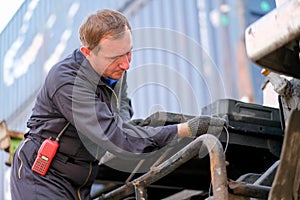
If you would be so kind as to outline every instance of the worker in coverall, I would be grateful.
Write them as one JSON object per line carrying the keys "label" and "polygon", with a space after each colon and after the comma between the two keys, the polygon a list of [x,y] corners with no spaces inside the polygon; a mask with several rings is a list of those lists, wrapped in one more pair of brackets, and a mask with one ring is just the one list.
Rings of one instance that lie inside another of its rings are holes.
{"label": "worker in coverall", "polygon": [[[98,162],[106,151],[123,158],[127,156],[138,155],[161,148],[170,143],[176,143],[178,138],[187,137],[193,137],[206,133],[209,127],[224,127],[225,121],[221,118],[199,116],[191,119],[184,123],[158,127],[140,127],[128,122],[133,114],[126,91],[126,72],[129,68],[132,55],[132,47],[131,28],[126,18],[120,12],[104,9],[91,14],[82,24],[79,31],[82,46],[74,51],[67,57],[56,64],[51,68],[37,97],[32,114],[27,124],[29,129],[14,156],[11,174],[11,192],[13,200],[22,199],[26,200],[65,199],[71,200],[82,199],[91,199],[90,194],[91,187],[98,171]],[[56,138],[65,127],[64,132],[59,139],[59,146],[50,166],[44,175],[35,172],[32,168],[42,143],[49,138]]]}

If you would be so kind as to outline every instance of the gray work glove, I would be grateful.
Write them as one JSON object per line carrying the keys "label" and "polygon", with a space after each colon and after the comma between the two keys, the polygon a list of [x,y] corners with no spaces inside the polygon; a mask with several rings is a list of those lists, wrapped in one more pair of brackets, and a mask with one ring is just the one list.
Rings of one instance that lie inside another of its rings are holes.
{"label": "gray work glove", "polygon": [[219,134],[222,132],[223,128],[227,126],[227,123],[225,119],[220,117],[204,116],[198,116],[196,117],[191,119],[187,121],[188,126],[190,130],[192,136],[196,136],[197,137],[203,134],[210,133],[216,135],[214,134]]}

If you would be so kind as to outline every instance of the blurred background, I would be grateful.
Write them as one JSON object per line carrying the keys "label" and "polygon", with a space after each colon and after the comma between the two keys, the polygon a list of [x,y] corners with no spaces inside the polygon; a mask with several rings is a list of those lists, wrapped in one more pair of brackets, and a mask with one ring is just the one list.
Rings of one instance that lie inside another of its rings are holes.
{"label": "blurred background", "polygon": [[[201,113],[201,108],[219,98],[231,98],[252,103],[263,104],[263,97],[262,86],[265,80],[260,72],[261,68],[255,65],[247,58],[244,40],[244,32],[247,26],[276,7],[273,0],[115,0],[99,1],[87,0],[83,1],[75,0],[71,1],[1,0],[0,5],[1,20],[0,21],[0,121],[5,120],[9,129],[24,132],[26,131],[26,122],[30,115],[38,91],[43,83],[45,77],[52,65],[69,54],[76,48],[80,47],[78,36],[78,28],[87,15],[103,8],[109,8],[117,10],[125,14],[130,21],[133,31],[133,58],[128,75],[128,95],[132,98],[132,102],[135,113],[133,118],[144,118],[156,111],[161,110],[196,115]],[[7,153],[0,151],[0,199],[10,199],[9,190],[9,168],[4,164],[8,157]]]}

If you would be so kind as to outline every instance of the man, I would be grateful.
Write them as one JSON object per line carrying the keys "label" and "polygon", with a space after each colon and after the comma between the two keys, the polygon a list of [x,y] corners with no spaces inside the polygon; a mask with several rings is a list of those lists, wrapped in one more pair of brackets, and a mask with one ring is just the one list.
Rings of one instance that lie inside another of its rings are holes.
{"label": "man", "polygon": [[[130,65],[132,47],[131,28],[127,20],[121,13],[111,10],[101,10],[89,16],[80,28],[79,32],[82,45],[80,49],[75,50],[72,54],[52,67],[36,100],[32,115],[27,124],[30,129],[25,138],[16,151],[14,157],[11,178],[11,187],[12,199],[90,199],[90,189],[98,171],[98,161],[104,153],[108,151],[118,156],[123,157],[143,154],[160,148],[175,141],[179,138],[195,136],[207,132],[209,126],[219,127],[223,128],[224,120],[216,118],[204,117],[197,117],[185,123],[160,127],[139,127],[127,122],[133,114],[126,92],[126,72]],[[48,138],[56,138],[59,136],[59,147],[49,168],[44,175],[38,174],[32,170],[39,149],[44,141]],[[59,134],[64,129],[64,134]]]}

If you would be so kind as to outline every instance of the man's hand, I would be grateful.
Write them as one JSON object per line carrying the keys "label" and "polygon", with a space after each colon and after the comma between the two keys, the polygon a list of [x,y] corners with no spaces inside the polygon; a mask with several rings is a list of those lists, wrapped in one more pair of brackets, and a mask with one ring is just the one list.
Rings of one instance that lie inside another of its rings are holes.
{"label": "man's hand", "polygon": [[193,118],[182,124],[178,124],[178,131],[179,137],[189,136],[192,137],[197,137],[203,134],[209,133],[214,134],[218,134],[222,132],[223,128],[227,126],[227,122],[224,118],[208,116],[198,116],[194,118]]}

